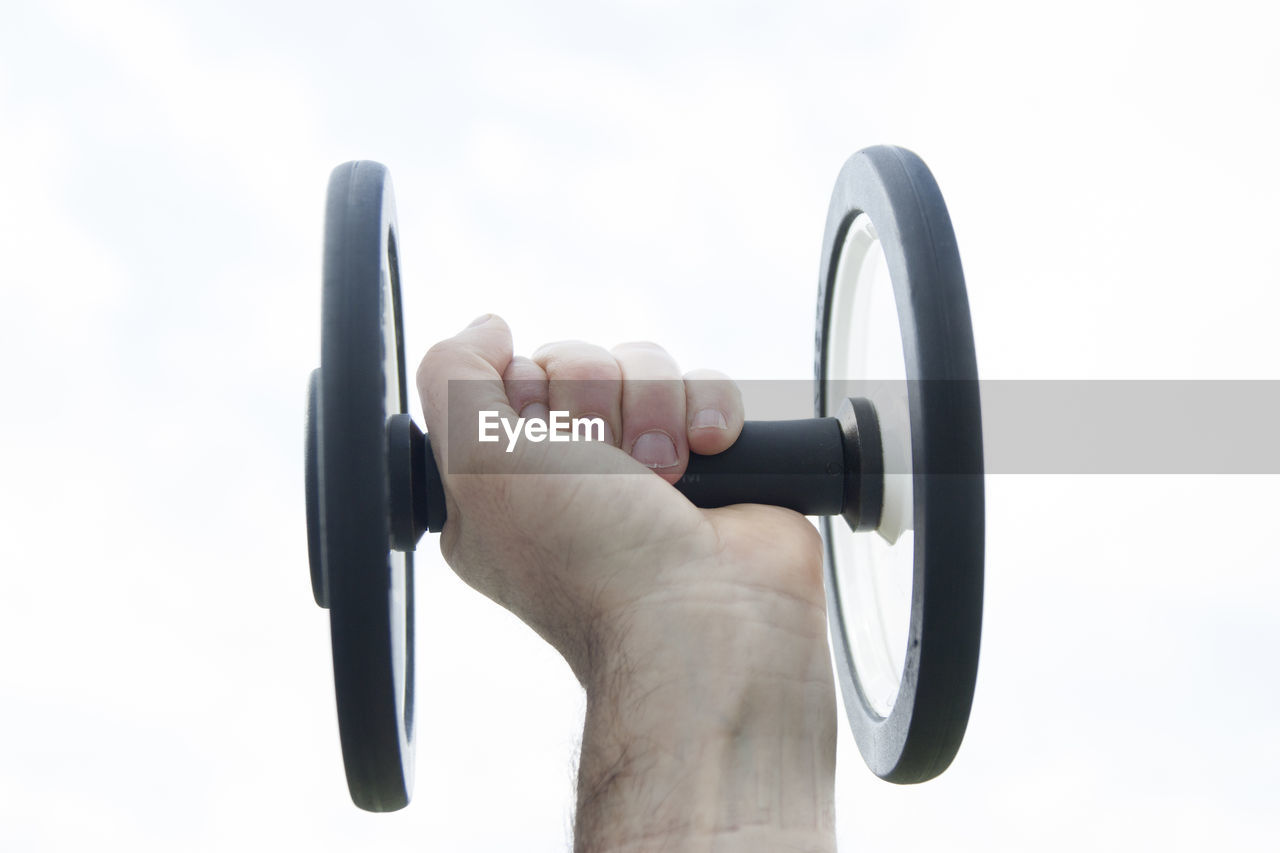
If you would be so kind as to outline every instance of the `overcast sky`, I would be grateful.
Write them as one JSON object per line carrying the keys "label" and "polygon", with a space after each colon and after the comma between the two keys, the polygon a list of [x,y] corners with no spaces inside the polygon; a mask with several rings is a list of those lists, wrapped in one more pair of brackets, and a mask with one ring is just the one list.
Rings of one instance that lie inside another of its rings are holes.
{"label": "overcast sky", "polygon": [[[980,371],[985,378],[1280,378],[1275,326],[1280,300],[1280,66],[1273,6],[1262,2],[611,3],[7,1],[0,33],[0,364],[6,400],[0,438],[0,848],[53,851],[116,843],[146,850],[304,849],[565,851],[582,696],[566,665],[530,631],[454,578],[429,540],[419,549],[419,739],[416,799],[403,813],[367,816],[350,804],[341,767],[325,616],[310,599],[301,483],[305,377],[317,363],[322,202],[329,169],[347,159],[377,159],[391,167],[399,204],[406,331],[411,359],[486,310],[508,318],[520,352],[560,338],[661,341],[686,367],[713,366],[745,379],[808,379],[820,244],[830,188],[845,157],[873,143],[905,144],[931,164],[952,212],[970,289]],[[989,478],[987,615],[977,696],[967,741],[947,774],[915,789],[889,786],[867,772],[842,721],[837,798],[841,850],[1259,849],[1274,841],[1279,755],[1277,477],[1000,476]]]}

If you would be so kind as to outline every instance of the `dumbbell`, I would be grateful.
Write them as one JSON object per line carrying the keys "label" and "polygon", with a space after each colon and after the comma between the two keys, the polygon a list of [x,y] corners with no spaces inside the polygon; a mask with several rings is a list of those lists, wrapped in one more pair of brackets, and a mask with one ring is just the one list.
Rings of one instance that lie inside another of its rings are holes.
{"label": "dumbbell", "polygon": [[[982,617],[985,514],[980,399],[969,305],[954,231],[938,185],[922,159],[901,147],[877,146],[854,154],[838,173],[822,243],[815,343],[815,418],[786,421],[747,421],[735,445],[712,457],[693,454],[677,489],[700,508],[751,502],[781,506],[820,518],[833,657],[851,727],[864,761],[877,776],[894,783],[922,783],[946,770],[959,749],[967,725],[976,677]],[[388,169],[369,160],[339,165],[330,176],[325,213],[321,362],[310,378],[306,434],[306,507],[311,584],[316,603],[328,609],[341,746],[348,786],[355,805],[374,812],[400,809],[410,801],[414,769],[414,550],[421,537],[447,525],[443,484],[429,440],[409,415],[395,202]]]}

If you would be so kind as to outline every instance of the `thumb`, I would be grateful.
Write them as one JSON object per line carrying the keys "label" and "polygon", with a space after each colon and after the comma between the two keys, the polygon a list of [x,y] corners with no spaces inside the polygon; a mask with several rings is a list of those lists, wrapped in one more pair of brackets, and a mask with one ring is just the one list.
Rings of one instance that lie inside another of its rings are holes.
{"label": "thumb", "polygon": [[488,314],[478,318],[456,335],[433,346],[422,360],[416,378],[432,446],[443,476],[450,471],[466,470],[470,456],[478,447],[477,442],[462,440],[451,442],[448,437],[452,426],[461,440],[467,437],[467,429],[475,431],[479,412],[483,410],[497,410],[500,417],[514,419],[515,415],[507,398],[502,376],[512,357],[513,347],[510,328],[499,316]]}

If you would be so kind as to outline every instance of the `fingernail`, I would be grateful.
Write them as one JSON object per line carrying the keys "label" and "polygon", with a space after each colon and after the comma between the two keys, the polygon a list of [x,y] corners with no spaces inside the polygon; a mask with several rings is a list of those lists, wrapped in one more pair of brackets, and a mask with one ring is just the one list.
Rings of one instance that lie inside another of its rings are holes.
{"label": "fingernail", "polygon": [[527,420],[535,418],[545,421],[548,420],[549,412],[547,406],[540,402],[533,402],[528,404],[520,411],[519,416]]}
{"label": "fingernail", "polygon": [[727,429],[727,420],[725,414],[718,409],[706,408],[697,412],[692,419],[690,429],[705,429],[709,428],[722,429]]}
{"label": "fingernail", "polygon": [[633,446],[631,455],[638,461],[650,468],[664,468],[671,467],[677,464],[678,460],[675,447],[670,437],[663,432],[655,431],[643,434],[637,438]]}
{"label": "fingernail", "polygon": [[473,320],[466,328],[469,329],[479,326],[485,323],[494,316],[492,313],[486,313]]}

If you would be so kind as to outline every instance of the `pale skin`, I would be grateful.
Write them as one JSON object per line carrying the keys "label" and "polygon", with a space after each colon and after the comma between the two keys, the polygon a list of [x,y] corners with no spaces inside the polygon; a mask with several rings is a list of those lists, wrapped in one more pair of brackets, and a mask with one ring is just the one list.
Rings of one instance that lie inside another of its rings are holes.
{"label": "pale skin", "polygon": [[[691,451],[706,454],[726,450],[742,431],[743,409],[737,386],[718,373],[682,374],[671,356],[654,344],[623,344],[610,351],[577,341],[542,346],[529,358],[513,357],[511,332],[500,318],[489,314],[427,352],[416,376],[445,488],[448,517],[440,542],[444,557],[464,581],[513,612],[560,652],[586,691],[587,707],[578,777],[574,851],[633,853],[652,851],[833,851],[836,712],[828,648],[819,536],[806,518],[788,510],[751,504],[704,511],[695,507],[671,486],[683,474]],[[610,428],[605,443],[519,443],[514,451],[476,441],[474,432],[449,438],[449,424],[474,424],[480,410],[498,410],[503,418],[544,417],[549,409],[605,418]]]}

